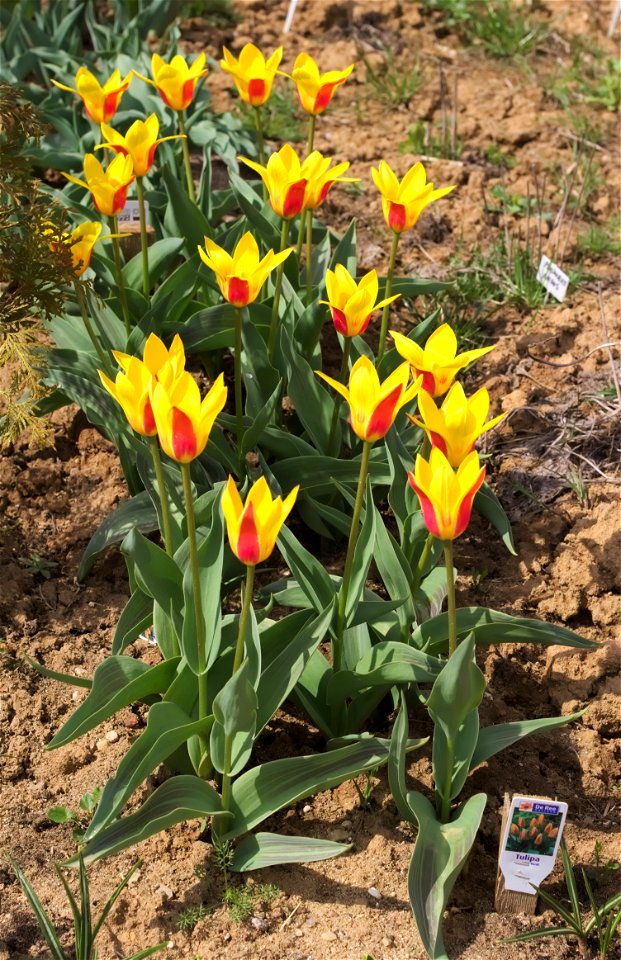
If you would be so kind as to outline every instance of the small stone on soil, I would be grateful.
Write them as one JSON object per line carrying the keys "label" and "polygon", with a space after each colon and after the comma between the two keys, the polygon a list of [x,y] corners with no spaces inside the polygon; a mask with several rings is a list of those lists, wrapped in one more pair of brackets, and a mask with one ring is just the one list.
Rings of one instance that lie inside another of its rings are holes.
{"label": "small stone on soil", "polygon": [[338,938],[335,933],[331,931],[326,931],[321,934],[321,939],[325,941],[334,941]]}
{"label": "small stone on soil", "polygon": [[373,897],[374,899],[379,900],[381,899],[382,895],[379,890],[375,887],[369,887],[367,893],[368,891],[369,896]]}
{"label": "small stone on soil", "polygon": [[115,730],[111,730],[105,733],[105,739],[110,743],[116,742],[119,738],[119,734]]}

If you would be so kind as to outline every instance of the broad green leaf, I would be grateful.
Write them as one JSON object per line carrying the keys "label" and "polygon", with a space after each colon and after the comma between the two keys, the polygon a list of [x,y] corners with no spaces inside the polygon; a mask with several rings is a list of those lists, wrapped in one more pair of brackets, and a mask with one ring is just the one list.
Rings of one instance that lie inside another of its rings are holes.
{"label": "broad green leaf", "polygon": [[177,632],[168,611],[161,606],[157,601],[153,601],[153,629],[158,646],[164,658],[168,659],[180,656],[181,652],[179,645]]}
{"label": "broad green leaf", "polygon": [[134,742],[124,756],[115,775],[108,779],[93,818],[84,836],[84,842],[89,841],[118,816],[133,793],[159,765],[183,743],[193,736],[207,732],[212,722],[212,718],[193,720],[173,702],[157,702],[149,708],[146,728]]}
{"label": "broad green leaf", "polygon": [[245,414],[249,417],[256,420],[270,400],[282,378],[269,359],[266,341],[262,335],[262,330],[267,334],[271,318],[271,311],[263,304],[255,302],[247,309],[252,322],[245,322],[242,327],[242,338],[244,355],[243,376],[246,392]]}
{"label": "broad green leaf", "polygon": [[[184,244],[183,238],[170,237],[155,242],[148,247],[149,277],[152,285],[156,284],[162,275],[167,271]],[[143,277],[142,252],[139,252],[123,268],[123,276],[125,284],[130,288],[141,288]]]}
{"label": "broad green leaf", "polygon": [[412,791],[408,793],[408,803],[418,823],[418,832],[408,872],[408,893],[420,937],[430,960],[447,960],[442,931],[442,919],[445,908],[455,883],[471,850],[481,821],[487,798],[481,793],[473,795],[459,809],[453,820],[445,824],[438,822],[433,808],[427,799],[420,793]]}
{"label": "broad green leaf", "polygon": [[[335,594],[335,590],[330,576],[322,565],[297,539],[285,524],[281,529],[278,539],[278,546],[290,570],[307,597],[316,613],[320,614],[331,605]],[[305,476],[302,472],[298,476]]]}
{"label": "broad green leaf", "polygon": [[124,706],[165,691],[173,679],[179,662],[177,659],[165,661],[152,667],[131,657],[111,656],[104,660],[95,670],[90,692],[46,747],[52,749],[65,745],[106,720]]}
{"label": "broad green leaf", "polygon": [[[287,490],[304,478],[303,483],[304,492],[319,496],[334,493],[334,479],[354,486],[358,481],[360,463],[358,459],[348,460],[319,456],[298,456],[281,460],[272,465],[272,471],[282,490]],[[387,463],[371,459],[369,466],[369,475],[374,485],[388,485],[391,480]],[[262,442],[266,449],[269,445],[265,435]]]}
{"label": "broad green leaf", "polygon": [[153,624],[153,618],[154,600],[137,587],[131,595],[118,620],[112,644],[112,654],[117,655],[122,653],[124,649],[136,639],[141,632]]}
{"label": "broad green leaf", "polygon": [[408,721],[407,704],[404,691],[400,695],[400,706],[398,715],[394,723],[390,743],[390,749],[387,769],[391,794],[400,814],[408,823],[412,823],[413,811],[409,804],[405,770],[406,749],[408,730]]}
{"label": "broad green leaf", "polygon": [[272,420],[279,403],[283,388],[281,379],[277,384],[274,390],[261,410],[251,424],[244,432],[242,438],[240,452],[244,456],[251,450],[258,445],[265,429]]}
{"label": "broad green leaf", "polygon": [[132,529],[136,528],[143,533],[151,533],[158,528],[157,514],[149,496],[145,490],[133,497],[121,503],[100,525],[89,541],[81,560],[77,575],[77,579],[81,581],[85,579],[97,557],[112,544],[121,542]]}
{"label": "broad green leaf", "polygon": [[183,581],[181,571],[175,562],[164,550],[152,543],[134,528],[123,541],[121,549],[123,554],[131,560],[134,566],[134,574],[137,585],[144,593],[150,596],[163,608],[173,621],[177,637],[182,635],[182,619],[181,614],[184,604]]}
{"label": "broad green leaf", "polygon": [[258,703],[257,694],[249,678],[250,663],[247,656],[238,670],[227,682],[214,699],[212,707],[215,720],[210,737],[210,751],[213,765],[220,773],[224,772],[227,738],[231,740],[231,749],[229,773],[233,776],[239,773],[248,762],[255,736]]}
{"label": "broad green leaf", "polygon": [[528,735],[554,729],[569,723],[576,721],[582,717],[588,708],[570,715],[532,720],[526,720],[494,725],[480,729],[475,749],[470,762],[470,770],[474,768]]}
{"label": "broad green leaf", "polygon": [[503,542],[512,555],[517,555],[509,520],[500,502],[488,484],[484,483],[476,495],[473,504],[474,508],[485,517],[495,528],[501,536]]}
{"label": "broad green leaf", "polygon": [[[205,638],[205,648],[202,652],[202,659],[205,669],[212,665],[218,654],[220,642],[221,622],[221,591],[224,543],[223,521],[218,499],[212,505],[210,530],[198,548],[198,554],[202,624],[203,634]],[[199,633],[195,619],[194,601],[191,566],[188,562],[183,578],[184,610],[182,636],[182,651],[190,667],[197,676],[200,674],[200,659],[198,644]]]}
{"label": "broad green leaf", "polygon": [[328,740],[333,736],[331,712],[327,705],[327,687],[333,670],[320,650],[316,650],[311,656],[291,694],[293,700],[300,704],[313,722],[321,731]]}
{"label": "broad green leaf", "polygon": [[333,399],[319,383],[319,379],[307,362],[298,352],[296,347],[286,328],[280,326],[280,350],[287,366],[287,392],[294,404],[296,413],[304,428],[319,452],[323,453],[327,450],[333,409]]}
{"label": "broad green leaf", "polygon": [[350,274],[355,277],[357,272],[356,251],[357,238],[356,225],[356,220],[354,217],[350,222],[346,231],[338,243],[334,251],[330,265],[330,269],[334,270],[337,264],[341,264],[346,267]]}
{"label": "broad green leaf", "polygon": [[417,619],[420,623],[439,614],[448,592],[447,585],[446,569],[444,565],[434,567],[431,571],[422,581],[416,593],[415,599]]}
{"label": "broad green leaf", "polygon": [[387,529],[377,509],[373,507],[376,514],[374,560],[388,594],[392,600],[402,598],[402,603],[397,609],[397,616],[402,627],[409,628],[415,619],[415,609],[411,594],[412,590],[411,581],[412,573],[406,558],[398,545]]}
{"label": "broad green leaf", "polygon": [[420,683],[434,682],[444,666],[444,662],[432,657],[406,644],[399,642],[386,641],[376,644],[369,653],[356,664],[355,671],[341,671],[333,675],[328,684],[328,704],[338,703],[343,697],[353,697],[363,690],[380,685],[387,688],[395,684]]}
{"label": "broad green leaf", "polygon": [[[85,865],[121,851],[138,843],[157,833],[185,820],[222,815],[220,799],[217,793],[208,783],[193,775],[179,775],[167,780],[153,792],[136,812],[109,825],[82,849]],[[73,857],[67,865],[75,865],[77,857]]]}
{"label": "broad green leaf", "polygon": [[190,201],[182,178],[178,170],[174,171],[165,165],[161,171],[169,198],[164,219],[164,224],[169,236],[184,237],[187,252],[190,257],[196,252],[196,247],[204,245],[204,236],[211,236],[211,226],[196,204]]}
{"label": "broad green leaf", "polygon": [[187,353],[194,353],[225,348],[232,348],[234,344],[234,324],[237,310],[228,303],[221,303],[194,313],[185,323],[182,332],[182,339]]}
{"label": "broad green leaf", "polygon": [[366,487],[366,507],[363,520],[356,544],[354,558],[347,596],[345,611],[345,625],[349,626],[353,618],[357,606],[363,594],[369,569],[374,556],[376,546],[377,512],[373,504],[373,498],[371,480],[367,478]]}
{"label": "broad green leaf", "polygon": [[278,810],[310,795],[330,788],[367,770],[376,768],[386,762],[389,750],[374,737],[356,744],[323,754],[286,758],[259,765],[244,773],[233,783],[231,803],[232,821],[227,822],[227,828],[221,839],[231,839],[250,830]]}
{"label": "broad green leaf", "polygon": [[326,840],[300,836],[288,836],[261,832],[244,838],[235,850],[230,869],[237,872],[244,872],[281,864],[314,862],[341,855],[351,849],[351,844],[342,844]]}

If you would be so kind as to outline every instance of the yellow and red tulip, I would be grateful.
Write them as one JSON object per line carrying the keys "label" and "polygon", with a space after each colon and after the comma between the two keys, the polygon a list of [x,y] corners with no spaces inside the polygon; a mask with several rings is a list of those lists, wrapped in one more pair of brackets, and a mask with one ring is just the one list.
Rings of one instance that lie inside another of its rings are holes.
{"label": "yellow and red tulip", "polygon": [[84,171],[86,182],[63,172],[66,179],[83,187],[91,192],[96,209],[103,215],[112,217],[121,211],[126,203],[128,188],[135,178],[131,156],[117,155],[105,171],[94,154],[86,154],[84,162]]}
{"label": "yellow and red tulip", "polygon": [[82,276],[90,264],[95,243],[99,240],[109,239],[112,235],[100,237],[102,226],[100,222],[92,222],[88,221],[79,225],[70,233],[59,233],[55,226],[51,223],[43,229],[43,234],[50,239],[50,247],[55,250],[61,247],[68,247],[71,252],[73,271],[77,277]]}
{"label": "yellow and red tulip", "polygon": [[350,423],[353,430],[362,441],[373,442],[384,437],[392,425],[400,409],[415,397],[421,386],[421,378],[408,387],[410,373],[409,364],[402,364],[381,384],[374,366],[366,356],[361,356],[352,367],[347,387],[320,371],[314,371],[348,401],[350,409]]}
{"label": "yellow and red tulip", "polygon": [[151,403],[161,447],[169,457],[182,464],[188,463],[200,455],[206,446],[210,433],[216,418],[223,408],[227,397],[227,391],[222,373],[216,380],[205,397],[201,400],[199,388],[196,382],[188,372],[184,371],[177,378],[160,376],[151,389]]}
{"label": "yellow and red tulip", "polygon": [[270,156],[265,166],[242,156],[238,158],[244,163],[260,175],[267,189],[272,209],[281,217],[288,220],[298,216],[302,210],[306,208],[305,203],[308,178],[304,173],[298,156],[289,144],[284,144],[282,148]]}
{"label": "yellow and red tulip", "polygon": [[455,186],[434,189],[433,183],[426,183],[426,170],[421,162],[415,163],[400,181],[387,163],[381,160],[378,169],[372,168],[372,178],[381,195],[383,214],[388,227],[396,233],[400,233],[410,229],[414,226],[425,207],[451,192]]}
{"label": "yellow and red tulip", "polygon": [[238,59],[234,57],[226,47],[222,48],[224,59],[220,61],[221,68],[232,76],[241,99],[253,106],[261,106],[267,101],[271,93],[272,87],[283,53],[283,48],[279,47],[266,59],[261,51],[253,43],[248,43],[242,49]]}
{"label": "yellow and red tulip", "polygon": [[294,505],[300,485],[295,486],[284,500],[279,497],[273,498],[264,476],[258,479],[251,488],[243,505],[233,479],[230,475],[222,497],[222,507],[226,523],[229,541],[232,551],[242,563],[251,566],[263,561],[271,555],[281,528]]}
{"label": "yellow and red tulip", "polygon": [[291,247],[276,254],[272,249],[261,259],[256,239],[247,231],[238,242],[232,256],[225,250],[205,236],[205,248],[198,248],[202,260],[215,273],[223,297],[235,307],[244,307],[256,299],[270,272],[286,259],[292,251]]}
{"label": "yellow and red tulip", "polygon": [[438,447],[446,456],[452,467],[457,468],[466,457],[474,448],[477,439],[500,422],[506,414],[499,415],[485,423],[489,411],[490,401],[487,389],[482,387],[468,399],[460,383],[453,383],[439,409],[432,398],[424,389],[418,394],[418,404],[423,422],[410,416],[411,420],[426,431],[434,447]]}
{"label": "yellow and red tulip", "polygon": [[448,324],[443,324],[433,332],[426,342],[424,348],[397,331],[391,331],[398,353],[409,362],[415,375],[423,374],[423,387],[432,397],[440,397],[449,389],[457,373],[475,360],[492,350],[494,346],[467,351],[457,355],[457,339],[453,330]]}
{"label": "yellow and red tulip", "polygon": [[323,203],[333,185],[337,182],[358,182],[359,178],[343,177],[342,174],[346,172],[350,165],[350,162],[340,162],[330,169],[332,160],[324,156],[318,151],[313,151],[303,162],[301,168],[301,174],[307,181],[304,209],[311,210],[315,209]]}
{"label": "yellow and red tulip", "polygon": [[160,375],[164,376],[167,383],[171,383],[182,373],[185,363],[185,357],[183,345],[179,335],[175,335],[171,346],[168,350],[158,336],[152,333],[147,340],[143,353],[143,360],[119,351],[112,352],[121,369],[113,382],[102,370],[98,372],[103,385],[108,392],[121,406],[131,427],[142,436],[154,436],[157,431],[150,398],[150,391]]}
{"label": "yellow and red tulip", "polygon": [[324,112],[328,106],[337,87],[347,80],[354,68],[353,64],[341,71],[331,71],[321,74],[318,65],[311,56],[305,53],[300,53],[296,59],[291,76],[296,86],[300,104],[305,111],[312,115],[318,115]]}
{"label": "yellow and red tulip", "polygon": [[105,123],[101,123],[101,132],[106,141],[95,149],[107,147],[124,156],[130,156],[133,162],[133,171],[135,177],[143,177],[149,172],[153,164],[156,147],[162,142],[179,138],[180,135],[176,135],[158,138],[159,126],[159,120],[155,114],[151,114],[146,121],[138,120],[133,123],[124,136]]}
{"label": "yellow and red tulip", "polygon": [[146,82],[156,87],[162,99],[166,105],[177,111],[183,111],[189,106],[193,99],[197,82],[201,78],[206,75],[208,71],[205,67],[205,54],[201,53],[189,67],[182,56],[176,54],[168,64],[157,54],[153,54],[152,59],[151,71],[153,76],[152,80],[140,74],[135,74]]}
{"label": "yellow and red tulip", "polygon": [[455,472],[441,450],[434,446],[430,453],[429,462],[419,455],[416,459],[414,472],[407,474],[410,484],[419,497],[424,522],[429,532],[435,537],[444,541],[452,540],[460,536],[467,528],[471,514],[473,500],[485,478],[485,468],[480,465],[477,451],[470,453]]}
{"label": "yellow and red tulip", "polygon": [[330,308],[336,331],[346,337],[361,335],[367,329],[372,313],[398,298],[398,294],[378,302],[376,300],[378,293],[378,281],[377,272],[373,269],[363,276],[358,283],[342,264],[336,264],[334,271],[328,270],[326,274],[326,288],[328,300],[324,301]]}
{"label": "yellow and red tulip", "polygon": [[76,87],[72,88],[52,79],[52,83],[59,88],[77,94],[83,101],[86,113],[91,120],[98,125],[109,122],[113,119],[123,93],[127,90],[132,79],[133,70],[122,80],[120,70],[115,70],[102,87],[96,77],[85,67],[81,65],[76,74]]}

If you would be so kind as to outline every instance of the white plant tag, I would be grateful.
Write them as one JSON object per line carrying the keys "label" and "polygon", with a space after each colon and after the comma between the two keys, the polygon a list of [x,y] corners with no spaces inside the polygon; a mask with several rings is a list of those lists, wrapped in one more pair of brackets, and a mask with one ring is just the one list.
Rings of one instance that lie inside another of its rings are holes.
{"label": "white plant tag", "polygon": [[566,802],[558,802],[523,796],[513,796],[500,848],[501,852],[499,863],[507,890],[531,894],[535,893],[533,886],[538,887],[553,870],[564,827],[568,806]]}
{"label": "white plant tag", "polygon": [[[119,225],[131,223],[139,223],[140,219],[140,215],[139,204],[137,200],[127,200],[123,210],[118,213],[117,217]],[[150,226],[149,205],[147,201],[145,201],[145,215],[146,225]]]}
{"label": "white plant tag", "polygon": [[542,255],[536,278],[544,287],[552,295],[560,302],[564,300],[567,290],[569,282],[569,277],[555,264],[547,257],[547,256]]}

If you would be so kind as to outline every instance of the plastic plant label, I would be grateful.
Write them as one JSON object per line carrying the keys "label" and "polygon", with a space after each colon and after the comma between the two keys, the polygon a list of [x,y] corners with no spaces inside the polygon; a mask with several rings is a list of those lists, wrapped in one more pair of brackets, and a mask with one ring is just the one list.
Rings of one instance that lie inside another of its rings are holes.
{"label": "plastic plant label", "polygon": [[514,796],[512,802],[501,843],[499,865],[504,877],[505,889],[513,891],[531,894],[553,870],[564,826],[568,807],[567,803],[522,796]]}
{"label": "plastic plant label", "polygon": [[[140,212],[138,200],[127,200],[123,209],[117,215],[118,224],[140,223]],[[146,225],[150,226],[149,205],[145,200],[145,217]]]}
{"label": "plastic plant label", "polygon": [[569,277],[555,264],[546,256],[542,255],[537,274],[537,279],[544,287],[552,295],[560,302],[564,300],[567,290],[569,282]]}

